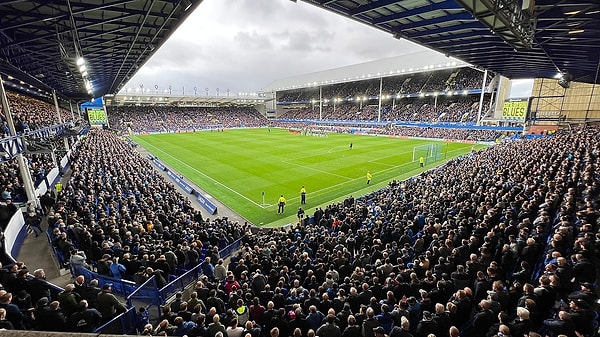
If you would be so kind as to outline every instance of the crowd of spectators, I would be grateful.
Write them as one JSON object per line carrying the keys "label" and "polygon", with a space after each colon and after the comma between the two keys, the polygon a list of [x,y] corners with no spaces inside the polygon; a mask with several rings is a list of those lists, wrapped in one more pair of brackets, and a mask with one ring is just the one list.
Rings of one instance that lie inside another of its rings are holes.
{"label": "crowd of spectators", "polygon": [[[7,97],[16,132],[21,133],[27,131],[31,131],[57,124],[58,118],[54,104],[49,103],[32,97],[9,91],[7,91]],[[2,127],[0,131],[2,138],[10,134],[7,124],[5,115],[0,105],[0,115],[2,122]],[[72,113],[64,109],[59,108],[63,122],[71,121],[73,118]]]}
{"label": "crowd of spectators", "polygon": [[[304,102],[319,101],[320,97],[331,99],[337,98],[346,100],[358,97],[375,97],[379,95],[381,86],[382,94],[385,95],[429,93],[476,89],[481,89],[483,74],[478,70],[466,67],[455,69],[442,69],[433,71],[384,77],[381,84],[379,78],[373,78],[334,84],[319,87],[312,87],[288,90],[278,93],[277,102]],[[488,75],[488,84],[494,76]]]}
{"label": "crowd of spectators", "polygon": [[454,129],[446,128],[438,128],[428,127],[429,128],[418,127],[398,126],[392,125],[383,129],[381,133],[395,136],[408,137],[436,138],[441,139],[481,142],[494,142],[508,135],[505,132],[494,130]]}
{"label": "crowd of spectators", "polygon": [[165,307],[158,323],[144,325],[144,335],[231,336],[405,336],[426,337],[457,336],[460,331],[469,336],[592,336],[597,325],[594,315],[597,297],[594,288],[597,276],[599,240],[597,203],[600,190],[597,179],[600,148],[597,127],[556,134],[552,137],[506,143],[452,160],[445,166],[430,170],[403,182],[391,181],[387,187],[356,199],[350,196],[340,202],[317,208],[308,220],[299,222],[291,230],[271,229],[245,236],[244,247],[227,266],[207,260],[206,272],[196,284],[190,297],[179,296]]}
{"label": "crowd of spectators", "polygon": [[[378,117],[382,121],[415,121],[431,123],[473,123],[478,119],[479,95],[474,96],[458,96],[454,97],[441,96],[437,98],[429,96],[428,97],[406,98],[399,100],[395,100],[394,105],[390,104],[389,100],[382,104],[380,117],[378,113],[378,104],[372,104],[378,101],[353,102],[344,102],[336,105],[334,110],[333,103],[323,107],[320,114],[318,107],[312,105],[304,108],[287,110],[280,118],[304,120],[308,119],[337,120],[348,120],[377,121]],[[489,97],[485,97],[483,104],[483,114],[489,109],[490,102]]]}
{"label": "crowd of spectators", "polygon": [[[448,85],[447,90],[456,90],[456,91],[472,89],[481,89],[483,81],[483,77],[482,72],[476,69],[467,67],[465,68],[461,68],[457,76],[449,81]],[[486,86],[491,82],[493,78],[493,74],[488,74]]]}
{"label": "crowd of spectators", "polygon": [[[179,268],[187,269],[201,264],[204,273],[188,299],[181,295],[166,307],[158,325],[146,321],[139,330],[144,335],[233,336],[381,336],[457,336],[458,331],[468,329],[468,336],[535,336],[535,332],[552,336],[592,336],[597,326],[595,318],[598,251],[600,247],[598,161],[600,154],[600,128],[591,126],[556,133],[552,137],[508,142],[452,160],[448,163],[402,182],[392,181],[385,188],[355,199],[351,196],[338,203],[315,209],[313,215],[293,226],[292,230],[273,229],[252,233],[248,224],[239,224],[226,218],[206,219],[150,163],[110,131],[94,130],[73,154],[72,175],[47,215],[52,241],[74,268],[91,266],[101,274],[134,281],[139,285],[152,275],[165,282]],[[49,330],[78,328],[91,329],[123,309],[109,291],[79,278],[58,295],[51,294],[49,286],[43,282],[43,269],[30,274],[24,264],[15,264],[0,274],[0,325],[8,328]],[[244,248],[225,265],[218,255],[218,250],[243,235]],[[18,190],[14,163],[2,162],[3,185]],[[399,135],[418,131],[418,136],[434,136],[438,130],[389,127],[387,131]],[[487,138],[486,134],[475,131],[468,137]],[[66,323],[39,327],[48,320]]]}
{"label": "crowd of spectators", "polygon": [[[54,105],[39,99],[8,91],[7,97],[16,132],[19,134],[50,126],[59,124]],[[43,182],[47,174],[57,165],[50,150],[54,151],[58,155],[66,153],[63,140],[59,140],[52,142],[46,142],[47,151],[43,152],[34,147],[31,140],[26,141],[26,150],[24,155],[35,187]],[[21,176],[16,158],[9,160],[2,160],[0,171],[2,175],[0,179],[0,192],[8,192],[14,200],[22,201],[26,199]],[[0,131],[2,137],[10,136],[10,133],[4,113],[0,105],[0,117],[3,125]],[[64,109],[60,108],[61,115],[63,122],[72,121],[72,114]]]}
{"label": "crowd of spectators", "polygon": [[208,129],[247,127],[256,127],[265,126],[267,122],[266,118],[259,113],[252,107],[231,107],[219,108],[197,107],[153,106],[143,107],[117,106],[108,108],[109,123],[113,129],[126,130],[130,128],[132,132],[136,133],[149,132],[169,132],[190,131]]}
{"label": "crowd of spectators", "polygon": [[[51,241],[74,273],[79,274],[80,267],[91,268],[100,274],[141,284],[154,275],[162,287],[180,269],[189,269],[208,261],[219,263],[218,252],[250,229],[250,225],[230,220],[226,217],[203,219],[201,212],[193,207],[188,197],[183,195],[128,143],[122,140],[110,131],[96,130],[91,132],[81,146],[76,149],[72,155],[71,176],[46,212]],[[26,308],[19,308],[23,315],[12,313],[5,318],[17,329],[32,329],[54,331],[82,331],[72,324],[44,325],[37,321],[37,315],[27,318],[26,312],[33,312],[48,306],[64,321],[83,310],[87,313],[95,307],[101,315],[93,313],[94,321],[83,328],[87,332],[115,315],[124,308],[111,298],[106,299],[108,309],[100,305],[100,294],[97,299],[74,295],[76,285],[67,285],[64,292],[58,295],[46,294],[36,297],[26,287],[16,288],[11,276],[2,277],[0,282],[9,302],[18,305],[16,301],[7,297],[21,295],[30,299]],[[97,281],[82,282],[82,286],[89,288],[87,296],[111,291],[107,288],[98,288]],[[31,277],[27,268],[22,266],[13,273],[24,282],[37,278],[38,270]],[[0,308],[4,301],[0,293]]]}

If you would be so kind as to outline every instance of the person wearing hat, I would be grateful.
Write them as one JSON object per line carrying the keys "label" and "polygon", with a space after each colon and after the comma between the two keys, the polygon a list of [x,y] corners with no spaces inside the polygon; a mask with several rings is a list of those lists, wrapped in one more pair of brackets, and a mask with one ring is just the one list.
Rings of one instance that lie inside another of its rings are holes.
{"label": "person wearing hat", "polygon": [[387,337],[389,336],[385,333],[385,329],[382,327],[380,326],[373,329],[373,333],[374,337]]}
{"label": "person wearing hat", "polygon": [[587,302],[590,307],[593,307],[596,301],[597,297],[593,290],[594,288],[593,284],[588,282],[584,282],[580,284],[580,290],[574,291],[568,295],[568,299],[571,300],[581,299]]}
{"label": "person wearing hat", "polygon": [[103,322],[107,322],[119,314],[125,312],[127,309],[124,304],[121,303],[112,292],[112,283],[105,283],[102,287],[102,289],[98,296],[96,300],[96,309],[101,313]]}
{"label": "person wearing hat", "polygon": [[593,335],[593,329],[594,313],[590,310],[590,306],[585,300],[581,299],[576,299],[569,302],[569,313],[574,324],[577,328],[577,331],[586,336]]}
{"label": "person wearing hat", "polygon": [[415,337],[425,337],[431,334],[436,335],[440,335],[439,328],[437,322],[433,318],[433,314],[429,311],[422,311],[422,320],[418,324],[415,331]]}
{"label": "person wearing hat", "polygon": [[2,194],[2,200],[0,203],[0,231],[4,231],[9,222],[12,217],[17,211],[18,209],[16,205],[12,203],[12,197],[10,192],[4,191]]}

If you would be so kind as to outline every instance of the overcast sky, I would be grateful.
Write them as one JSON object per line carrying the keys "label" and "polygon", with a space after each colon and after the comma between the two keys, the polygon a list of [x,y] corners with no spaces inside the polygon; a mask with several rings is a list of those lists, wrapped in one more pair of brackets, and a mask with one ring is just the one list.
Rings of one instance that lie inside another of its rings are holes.
{"label": "overcast sky", "polygon": [[195,86],[199,94],[205,94],[207,87],[213,96],[219,87],[220,94],[226,94],[227,88],[232,93],[257,91],[278,79],[421,51],[425,48],[407,41],[394,39],[391,35],[357,22],[300,1],[296,3],[288,0],[204,0],[170,38],[123,88],[136,88],[143,84],[145,88],[167,89],[171,84],[173,92],[181,93],[183,86],[186,94],[193,94]]}

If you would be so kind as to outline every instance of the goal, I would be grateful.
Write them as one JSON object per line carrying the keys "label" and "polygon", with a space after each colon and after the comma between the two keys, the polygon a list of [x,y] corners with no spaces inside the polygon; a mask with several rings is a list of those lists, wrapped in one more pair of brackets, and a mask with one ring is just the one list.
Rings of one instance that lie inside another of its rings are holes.
{"label": "goal", "polygon": [[412,162],[418,162],[420,157],[425,157],[425,164],[441,160],[442,158],[442,148],[441,144],[428,144],[426,145],[422,145],[413,147],[413,151]]}

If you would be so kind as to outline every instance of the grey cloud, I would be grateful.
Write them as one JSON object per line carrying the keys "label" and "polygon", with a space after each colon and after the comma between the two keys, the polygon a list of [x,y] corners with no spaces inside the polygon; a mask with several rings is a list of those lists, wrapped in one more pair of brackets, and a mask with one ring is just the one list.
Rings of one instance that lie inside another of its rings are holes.
{"label": "grey cloud", "polygon": [[373,28],[331,13],[300,1],[296,3],[284,0],[204,0],[198,8],[140,70],[131,81],[135,87],[140,83],[157,84],[161,87],[189,87],[191,93],[194,86],[204,93],[204,88],[209,87],[213,93],[215,88],[228,89],[234,92],[257,90],[274,80],[403,54],[418,48],[403,40],[396,40],[389,35]]}
{"label": "grey cloud", "polygon": [[263,50],[272,48],[273,44],[269,36],[264,34],[260,34],[255,31],[248,32],[240,31],[234,37],[234,43],[238,44],[242,48],[248,50]]}

